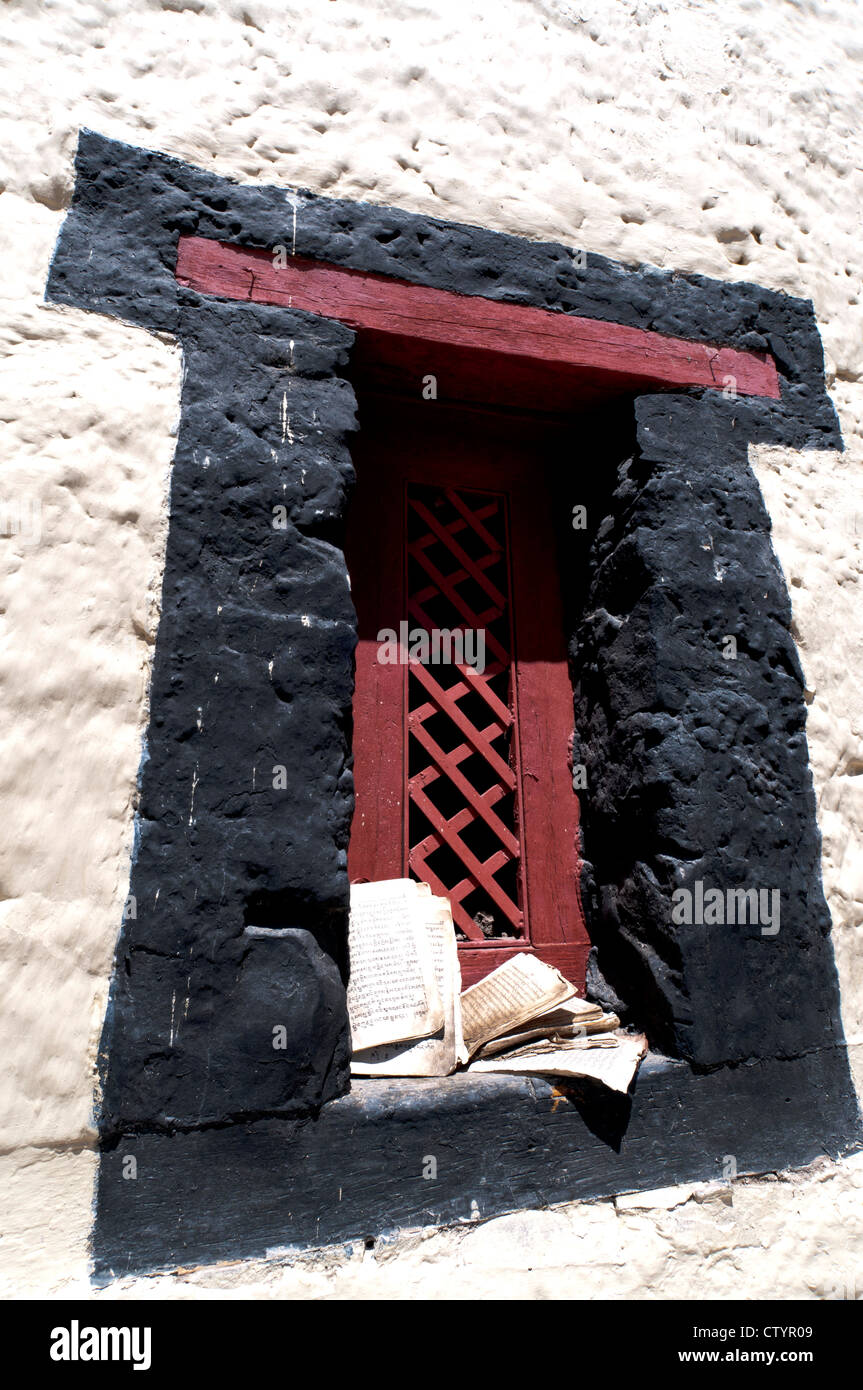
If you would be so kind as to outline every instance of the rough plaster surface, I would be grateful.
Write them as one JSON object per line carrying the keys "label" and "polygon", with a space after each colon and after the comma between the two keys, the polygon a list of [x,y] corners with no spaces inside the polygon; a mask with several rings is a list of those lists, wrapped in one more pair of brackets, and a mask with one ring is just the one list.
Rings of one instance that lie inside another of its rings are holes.
{"label": "rough plaster surface", "polygon": [[863,761],[861,755],[863,712],[860,672],[863,667],[863,637],[859,621],[860,582],[863,577],[863,480],[858,452],[851,448],[843,455],[818,451],[795,453],[769,448],[753,449],[753,464],[772,518],[774,540],[790,589],[795,617],[794,630],[807,682],[808,717],[807,731],[822,839],[822,868],[825,894],[831,909],[833,945],[842,988],[842,1012],[851,1065],[859,1095],[863,1089],[863,967],[860,962],[863,939],[863,856],[860,845],[860,828],[863,823]]}
{"label": "rough plaster surface", "polygon": [[[453,8],[365,3],[171,3],[36,4],[6,4],[0,185],[3,315],[4,504],[23,508],[24,532],[2,537],[4,626],[0,700],[6,732],[1,770],[7,831],[2,852],[3,1082],[4,1274],[12,1291],[84,1288],[92,1185],[92,1064],[128,873],[132,809],[164,540],[164,504],[179,394],[180,357],[173,345],[91,315],[40,304],[51,252],[71,190],[72,154],[81,125],[251,182],[281,182],[568,243],[621,258],[754,281],[814,299],[847,454],[753,451],[794,603],[799,645],[812,695],[808,727],[846,1028],[862,1081],[861,1008],[863,642],[855,624],[863,535],[863,334],[860,330],[860,39],[854,0],[834,4],[576,3],[518,0]],[[778,1180],[748,1181],[705,1202],[633,1199],[510,1216],[467,1231],[419,1237],[385,1251],[219,1271],[178,1280],[140,1281],[133,1289],[354,1295],[502,1287],[537,1296],[590,1292],[650,1296],[828,1295],[836,1285],[863,1285],[859,1159]]]}

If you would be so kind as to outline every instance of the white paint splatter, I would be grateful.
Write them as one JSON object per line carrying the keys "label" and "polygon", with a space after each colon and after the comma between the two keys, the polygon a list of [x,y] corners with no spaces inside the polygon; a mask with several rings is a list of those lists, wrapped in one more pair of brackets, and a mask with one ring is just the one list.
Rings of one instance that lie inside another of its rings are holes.
{"label": "white paint splatter", "polygon": [[291,255],[296,255],[297,215],[297,210],[301,201],[298,195],[293,192],[288,190],[284,195],[286,201],[292,209],[292,224]]}
{"label": "white paint splatter", "polygon": [[724,567],[720,565],[716,556],[714,546],[712,534],[709,538],[709,544],[702,547],[711,551],[713,556],[713,568],[715,577],[719,583],[722,583],[726,571]]}
{"label": "white paint splatter", "polygon": [[286,435],[292,446],[295,442],[287,410],[287,393],[284,391],[280,410],[281,432],[281,442],[285,443]]}

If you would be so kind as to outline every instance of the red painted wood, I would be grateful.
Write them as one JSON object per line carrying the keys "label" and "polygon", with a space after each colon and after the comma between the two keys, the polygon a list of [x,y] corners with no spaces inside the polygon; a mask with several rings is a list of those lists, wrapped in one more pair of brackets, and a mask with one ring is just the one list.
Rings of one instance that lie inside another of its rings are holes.
{"label": "red painted wood", "polygon": [[540,948],[519,940],[508,944],[494,943],[459,943],[459,959],[463,989],[478,982],[493,970],[505,963],[513,954],[525,952],[536,955],[559,970],[583,992],[590,946],[589,941],[566,945],[544,943]]}
{"label": "red painted wood", "polygon": [[[468,808],[449,820],[442,818],[426,795],[416,784],[416,779],[410,779],[410,799],[421,808],[435,828],[435,846],[441,841],[453,850],[470,873],[472,886],[481,886],[514,928],[518,929],[522,923],[522,914],[495,881],[494,875],[507,861],[508,855],[501,850],[484,861],[480,861],[468,848],[457,833],[472,823],[473,817]],[[439,891],[450,897],[455,921],[466,933],[482,935],[469,920],[464,920],[458,912],[459,899],[441,884]],[[423,853],[412,856],[418,878],[428,881],[438,878],[425,863]]]}
{"label": "red painted wood", "polygon": [[627,326],[442,291],[299,257],[290,257],[287,266],[276,268],[272,252],[194,237],[180,237],[176,273],[179,282],[203,293],[301,309],[339,320],[365,333],[391,340],[389,349],[377,354],[392,361],[393,345],[415,344],[483,355],[518,370],[521,363],[585,373],[593,381],[608,380],[632,387],[648,385],[722,388],[733,377],[737,394],[780,398],[776,366],[771,356],[693,342]]}
{"label": "red painted wood", "polygon": [[406,846],[404,806],[406,722],[404,667],[379,663],[377,633],[392,622],[392,595],[402,593],[402,561],[401,544],[378,545],[379,536],[401,537],[404,521],[400,495],[395,488],[377,489],[372,478],[366,486],[356,488],[352,501],[347,552],[359,637],[355,658],[354,731],[353,749],[356,798],[349,849],[349,873],[352,881],[405,877]]}
{"label": "red painted wood", "polygon": [[[512,717],[507,710],[503,719],[484,730],[479,730],[463,716],[456,698],[467,691],[469,682],[467,678],[446,690],[442,689],[419,662],[411,665],[411,669],[431,696],[431,704],[447,714],[474,750],[488,762],[502,782],[510,787],[514,786],[515,778],[510,768],[505,764],[491,745],[491,741],[500,731],[500,725],[512,723]],[[411,614],[424,622],[424,615]],[[467,677],[468,673],[465,668],[462,675]],[[419,718],[420,710],[414,712]]]}
{"label": "red painted wood", "polygon": [[[516,786],[520,809],[517,836],[522,851],[523,895],[519,914],[508,910],[506,896],[495,904],[518,937],[485,940],[474,922],[459,949],[464,984],[474,983],[520,949],[536,953],[583,987],[589,945],[579,895],[578,800],[573,790],[568,750],[573,721],[549,493],[545,484],[544,459],[561,455],[561,440],[544,426],[479,416],[441,406],[383,401],[363,405],[362,427],[353,445],[358,481],[350,515],[346,550],[361,629],[353,716],[357,811],[348,853],[351,880],[401,876],[408,872],[405,699],[408,666],[375,666],[373,655],[378,630],[397,627],[407,608],[404,492],[410,482],[449,488],[461,499],[469,489],[506,496],[509,517],[511,601],[515,658],[515,715],[518,739],[513,769],[495,758],[496,783],[484,798],[471,786],[464,789],[469,805],[429,837],[428,853],[448,834],[458,836],[477,815],[497,833],[495,806],[509,787]],[[429,757],[430,770],[415,778],[413,794],[435,825],[434,808],[427,804],[427,776],[446,775],[459,787],[462,763],[475,751],[493,755],[488,743],[514,715],[494,697],[488,706],[489,728],[480,731],[461,715],[457,701],[466,690],[465,675],[446,692],[437,688],[432,671],[418,666],[416,674],[428,699],[413,712],[413,730]],[[512,835],[498,835],[500,849],[483,866],[462,855],[466,878],[447,889],[430,870],[419,875],[457,903],[512,850]],[[423,735],[425,717],[435,708],[447,708],[464,743],[447,752]],[[487,573],[460,544],[453,554],[452,588],[459,574],[469,575],[490,600],[507,597],[480,580]],[[401,802],[405,812],[396,835],[393,830],[395,802]],[[411,625],[431,627],[420,604]],[[375,825],[379,814],[389,821],[389,829]]]}
{"label": "red painted wood", "polygon": [[[541,463],[532,446],[525,465],[511,483],[513,589],[517,655],[518,717],[522,795],[523,835],[531,850],[526,857],[526,889],[529,906],[529,934],[533,945],[584,941],[586,934],[580,897],[580,877],[571,870],[578,861],[578,797],[573,791],[570,751],[573,728],[573,692],[569,676],[551,503]],[[573,895],[579,911],[572,912]]]}
{"label": "red painted wood", "polygon": [[428,734],[421,720],[414,720],[410,714],[409,722],[413,736],[418,739],[430,757],[476,811],[505,847],[515,856],[519,851],[518,841],[494,813],[492,806],[504,796],[503,789],[498,787],[490,788],[490,794],[479,796],[460,771],[458,765],[470,752],[469,748],[465,745],[451,753],[444,752]]}
{"label": "red painted wood", "polygon": [[[406,594],[408,613],[428,630],[436,625],[424,607],[448,600],[445,628],[485,630],[487,647],[496,659],[478,671],[465,664],[457,667],[460,678],[452,682],[453,668],[427,668],[418,662],[410,664],[415,680],[409,683],[409,756],[426,758],[426,764],[408,780],[408,798],[422,812],[431,830],[424,837],[409,836],[409,870],[450,899],[455,924],[469,939],[485,940],[466,900],[476,893],[484,894],[483,911],[492,906],[518,935],[523,929],[521,841],[491,809],[510,791],[516,792],[515,819],[517,823],[519,791],[515,739],[510,764],[505,763],[490,741],[514,727],[515,713],[499,699],[491,683],[502,676],[511,685],[512,621],[508,579],[509,549],[506,540],[506,499],[501,495],[436,487],[434,494],[441,509],[438,517],[416,489],[406,488],[410,533],[405,542],[410,564]],[[458,882],[440,880],[433,858],[445,846],[464,873]],[[480,820],[492,833],[492,850],[482,858],[473,852],[464,833],[473,834]],[[448,755],[425,723],[437,724],[445,715],[445,738],[455,733],[466,740]],[[482,790],[457,771],[457,763],[468,763],[472,751],[481,755]],[[507,865],[516,871],[515,893],[498,882],[495,876]],[[471,556],[460,541],[468,534],[489,553]],[[444,812],[426,793],[426,788],[444,792],[450,807]],[[460,702],[475,694],[482,698],[471,718]],[[502,624],[507,635],[504,645],[488,628],[488,623]],[[460,585],[472,585],[480,600],[467,601]],[[492,567],[506,587],[505,593],[491,577]],[[487,529],[493,517],[498,531],[497,539]],[[424,586],[420,576],[424,572],[431,582]],[[486,728],[487,710],[494,716]]]}

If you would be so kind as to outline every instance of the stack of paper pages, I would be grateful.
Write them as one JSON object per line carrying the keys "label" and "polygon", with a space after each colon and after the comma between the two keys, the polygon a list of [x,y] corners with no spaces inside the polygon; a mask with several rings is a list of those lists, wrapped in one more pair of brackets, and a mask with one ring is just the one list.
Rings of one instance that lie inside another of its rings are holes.
{"label": "stack of paper pages", "polygon": [[576,996],[576,988],[555,969],[527,951],[517,953],[475,985],[462,992],[457,948],[449,901],[433,895],[428,884],[403,879],[352,886],[349,945],[351,971],[347,998],[353,1045],[352,1072],[357,1075],[433,1077],[448,1075],[466,1064],[471,1072],[515,1073],[594,1078],[614,1090],[626,1091],[648,1046],[644,1036],[623,1032],[617,1017]]}

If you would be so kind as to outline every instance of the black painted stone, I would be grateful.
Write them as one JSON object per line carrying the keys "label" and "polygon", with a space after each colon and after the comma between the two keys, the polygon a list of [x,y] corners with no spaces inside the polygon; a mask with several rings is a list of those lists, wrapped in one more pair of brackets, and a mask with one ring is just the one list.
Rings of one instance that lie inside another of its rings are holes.
{"label": "black painted stone", "polygon": [[[572,641],[576,721],[589,792],[583,799],[583,831],[596,968],[660,1049],[702,1065],[798,1054],[842,1039],[838,987],[820,875],[820,845],[806,745],[803,678],[790,630],[791,606],[770,540],[769,520],[729,401],[666,395],[637,400],[637,453],[618,468],[615,487],[594,500],[595,523],[581,620]],[[781,915],[775,935],[758,923],[674,925],[671,914],[672,892],[700,880],[706,889],[778,889]],[[728,635],[737,640],[736,660],[724,656]]]}
{"label": "black painted stone", "polygon": [[347,1087],[348,1039],[344,991],[347,896],[346,851],[353,797],[348,762],[355,619],[342,554],[331,539],[354,474],[343,436],[354,424],[353,391],[336,373],[354,336],[348,329],[306,314],[210,301],[183,291],[180,324],[185,366],[180,433],[173,467],[171,517],[150,699],[151,715],[141,779],[131,889],[136,909],[122,930],[111,1005],[102,1043],[104,1135],[128,1126],[189,1126],[259,1112],[306,1112]]}

